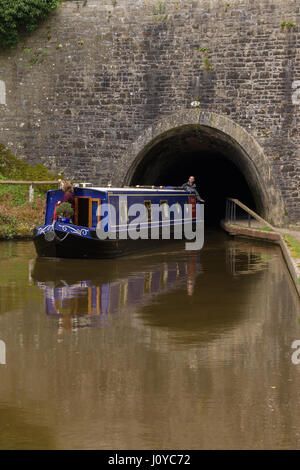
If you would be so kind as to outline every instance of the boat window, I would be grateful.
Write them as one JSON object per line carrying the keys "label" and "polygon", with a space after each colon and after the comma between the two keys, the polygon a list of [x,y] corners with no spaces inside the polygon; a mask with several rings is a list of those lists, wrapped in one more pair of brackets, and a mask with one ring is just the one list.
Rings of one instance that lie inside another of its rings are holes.
{"label": "boat window", "polygon": [[89,201],[91,201],[91,208],[90,206],[91,215],[89,220],[90,220],[92,226],[94,227],[98,227],[100,223],[100,206],[101,202],[99,199],[95,199],[93,198]]}
{"label": "boat window", "polygon": [[89,227],[91,225],[90,222],[90,212],[89,208],[90,204],[90,198],[86,197],[79,197],[75,199],[75,221],[76,225],[85,227]]}
{"label": "boat window", "polygon": [[148,220],[151,220],[152,218],[151,203],[151,201],[150,200],[146,200],[145,199],[144,204],[147,210],[148,216]]}
{"label": "boat window", "polygon": [[170,217],[168,201],[166,200],[161,200],[160,203],[161,210],[162,214],[162,218],[165,219],[169,219]]}
{"label": "boat window", "polygon": [[127,201],[123,200],[120,200],[120,223],[124,223],[123,224],[128,222],[128,208]]}

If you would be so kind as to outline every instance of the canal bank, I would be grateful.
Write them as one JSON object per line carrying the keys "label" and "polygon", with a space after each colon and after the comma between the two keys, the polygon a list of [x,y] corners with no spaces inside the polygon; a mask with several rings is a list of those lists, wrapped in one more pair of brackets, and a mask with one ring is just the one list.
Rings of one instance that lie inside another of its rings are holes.
{"label": "canal bank", "polygon": [[300,230],[287,228],[282,228],[274,227],[259,217],[259,220],[252,221],[250,227],[248,220],[242,219],[238,219],[234,221],[222,220],[220,222],[222,229],[226,231],[230,236],[254,239],[279,245],[290,274],[299,297],[300,297]]}
{"label": "canal bank", "polygon": [[34,202],[25,202],[19,205],[14,205],[11,199],[6,198],[5,204],[0,200],[0,241],[11,240],[32,240],[34,227],[38,225],[43,221],[44,215],[44,199],[36,197]]}

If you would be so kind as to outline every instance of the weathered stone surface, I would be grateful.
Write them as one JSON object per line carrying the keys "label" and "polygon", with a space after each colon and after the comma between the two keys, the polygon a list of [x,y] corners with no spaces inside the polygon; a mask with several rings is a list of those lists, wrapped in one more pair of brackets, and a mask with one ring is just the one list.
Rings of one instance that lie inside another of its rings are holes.
{"label": "weathered stone surface", "polygon": [[[214,127],[236,140],[249,159],[244,171],[253,171],[253,185],[259,184],[266,210],[279,223],[287,213],[291,222],[300,222],[300,135],[299,130],[300,108],[300,17],[299,2],[292,0],[235,0],[228,2],[220,0],[195,1],[167,0],[165,13],[159,13],[157,0],[88,0],[85,7],[82,2],[70,1],[64,3],[37,31],[23,39],[16,49],[0,53],[0,79],[3,83],[0,104],[0,142],[9,146],[16,155],[32,162],[42,161],[55,171],[64,170],[68,176],[105,184],[109,181],[116,185],[127,181],[144,147],[161,133],[172,131],[171,125],[185,126],[190,124]],[[199,120],[189,104],[199,96],[202,113]],[[293,22],[294,26],[281,26],[282,21]]]}

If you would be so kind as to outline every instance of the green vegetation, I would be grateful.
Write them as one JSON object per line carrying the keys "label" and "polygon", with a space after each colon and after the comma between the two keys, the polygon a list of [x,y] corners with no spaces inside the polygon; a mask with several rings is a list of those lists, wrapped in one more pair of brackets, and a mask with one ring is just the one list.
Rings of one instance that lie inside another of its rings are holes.
{"label": "green vegetation", "polygon": [[159,1],[157,5],[154,8],[152,16],[155,21],[158,22],[165,22],[168,17],[166,5],[166,1],[164,0],[163,1]]}
{"label": "green vegetation", "polygon": [[[20,160],[16,157],[2,144],[0,144],[0,178],[3,179],[15,180],[38,181],[46,181],[57,180],[61,176],[55,175],[48,170],[46,166],[39,164],[32,166],[28,163]],[[41,185],[38,190],[41,195],[44,195],[47,190],[50,189],[48,185]]]}
{"label": "green vegetation", "polygon": [[70,203],[66,202],[64,202],[59,205],[56,210],[56,214],[59,218],[60,216],[64,217],[71,217],[74,215],[74,211]]}
{"label": "green vegetation", "polygon": [[264,253],[262,254],[261,255],[262,262],[263,260],[265,263],[269,261],[270,260],[270,256],[266,253]]}
{"label": "green vegetation", "polygon": [[203,54],[202,62],[203,60],[203,66],[204,70],[213,70],[214,68],[211,63],[211,59],[208,55],[208,53],[210,49],[207,47],[202,47],[198,50]]}
{"label": "green vegetation", "polygon": [[22,238],[27,237],[31,237],[33,228],[43,223],[45,212],[44,214],[45,198],[38,197],[37,195],[32,203],[28,202],[28,192],[27,195],[26,193],[27,199],[23,198],[22,204],[16,205],[11,194],[1,195],[0,198],[0,239]]}
{"label": "green vegetation", "polygon": [[[31,236],[33,227],[42,223],[44,218],[45,192],[53,186],[43,185],[34,188],[35,192],[34,201],[29,203],[29,187],[26,185],[10,185],[0,184],[0,238],[7,238]],[[49,181],[58,179],[58,175],[54,175],[43,165],[39,164],[32,166],[16,158],[4,145],[0,144],[0,180],[20,180]],[[56,188],[58,183],[54,183]]]}
{"label": "green vegetation", "polygon": [[50,51],[46,49],[39,49],[33,52],[29,48],[25,48],[24,51],[29,57],[29,65],[34,65],[38,64],[43,63],[46,56],[50,54]]}
{"label": "green vegetation", "polygon": [[291,21],[289,22],[282,21],[280,24],[280,26],[284,28],[284,27],[291,28],[295,26],[294,22]]}
{"label": "green vegetation", "polygon": [[203,62],[204,70],[213,70],[214,68],[211,63],[211,59],[207,56],[205,55],[203,58]]}
{"label": "green vegetation", "polygon": [[35,30],[42,21],[57,7],[60,2],[59,0],[1,0],[0,5],[0,47],[7,47],[16,45],[19,40],[19,35],[27,31],[27,32]]}
{"label": "green vegetation", "polygon": [[273,229],[267,226],[265,226],[261,229],[264,231],[274,232],[273,231]]}
{"label": "green vegetation", "polygon": [[297,259],[298,258],[300,258],[300,244],[294,237],[289,234],[284,234],[284,237],[287,244],[291,252],[291,256]]}

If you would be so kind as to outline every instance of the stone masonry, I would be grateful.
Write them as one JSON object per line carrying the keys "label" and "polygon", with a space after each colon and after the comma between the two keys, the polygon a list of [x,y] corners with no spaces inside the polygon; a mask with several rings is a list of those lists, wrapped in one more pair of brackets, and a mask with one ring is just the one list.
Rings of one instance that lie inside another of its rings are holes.
{"label": "stone masonry", "polygon": [[192,100],[200,100],[202,113],[213,113],[214,120],[227,118],[251,136],[263,156],[262,164],[274,183],[274,189],[282,200],[282,211],[292,223],[300,221],[300,0],[168,0],[159,2],[155,0],[84,0],[64,2],[34,33],[23,36],[16,48],[0,52],[0,142],[6,145],[19,157],[32,163],[41,162],[54,171],[64,170],[68,177],[104,184],[110,181],[114,184],[122,184],[135,157],[133,150],[136,141],[140,149],[148,144],[152,134],[147,131],[170,116],[189,115]]}

